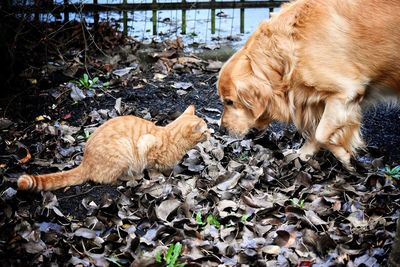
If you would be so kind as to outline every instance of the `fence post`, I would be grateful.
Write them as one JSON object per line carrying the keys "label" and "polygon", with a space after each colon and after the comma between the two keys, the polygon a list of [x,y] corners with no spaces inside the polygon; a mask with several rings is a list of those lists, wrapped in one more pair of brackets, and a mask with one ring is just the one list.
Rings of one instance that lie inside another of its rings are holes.
{"label": "fence post", "polygon": [[[186,33],[186,8],[183,8],[182,11],[182,27],[181,34],[185,35]],[[186,0],[182,0],[182,4],[184,4],[181,6],[185,6],[186,2]]]}
{"label": "fence post", "polygon": [[215,7],[215,0],[211,0],[212,7],[211,12],[211,34],[215,34],[215,22],[216,18]]}
{"label": "fence post", "polygon": [[[123,14],[123,33],[126,35],[128,35],[128,28],[127,22],[128,14],[127,16],[127,11],[124,7]],[[127,0],[123,0],[123,4],[125,5],[127,4]]]}
{"label": "fence post", "polygon": [[156,7],[157,3],[157,0],[152,0],[153,5],[152,14],[152,23],[153,29],[152,27],[153,35],[157,35],[157,11]]}
{"label": "fence post", "polygon": [[[39,21],[39,16],[40,14],[36,11],[35,10],[34,19],[35,21]],[[34,3],[34,5],[36,9],[39,8],[39,4],[40,2],[39,0],[35,0]]]}
{"label": "fence post", "polygon": [[[69,20],[69,13],[68,11],[64,11],[64,22],[68,22]],[[68,0],[65,0],[63,1],[65,8],[68,4]]]}
{"label": "fence post", "polygon": [[[94,28],[96,33],[99,25],[99,15],[98,11],[94,11]],[[93,4],[96,5],[98,4],[98,0],[93,0]]]}
{"label": "fence post", "polygon": [[[244,33],[244,28],[245,14],[245,10],[246,9],[242,8],[240,10],[240,33]],[[245,2],[245,0],[241,0],[241,2]]]}

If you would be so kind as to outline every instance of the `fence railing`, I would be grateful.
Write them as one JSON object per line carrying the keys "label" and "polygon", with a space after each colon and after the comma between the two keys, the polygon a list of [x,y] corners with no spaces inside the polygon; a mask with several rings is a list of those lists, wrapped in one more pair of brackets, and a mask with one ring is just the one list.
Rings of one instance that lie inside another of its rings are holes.
{"label": "fence railing", "polygon": [[111,3],[97,4],[98,0],[93,0],[93,3],[71,4],[68,0],[64,0],[62,4],[53,4],[48,1],[43,1],[45,4],[41,3],[42,1],[34,1],[38,4],[28,5],[16,5],[12,7],[13,11],[19,13],[24,13],[33,12],[37,13],[58,12],[75,12],[78,10],[83,12],[118,11],[143,10],[163,10],[186,9],[205,9],[228,8],[271,8],[280,6],[281,4],[290,1],[282,0],[250,1],[241,0],[235,1],[217,1],[213,0],[206,2],[202,2],[181,0],[180,2],[158,2],[154,0],[150,3],[130,3],[126,0],[123,0],[122,3]]}
{"label": "fence railing", "polygon": [[157,0],[150,0],[140,3],[130,0],[120,0],[120,3],[98,3],[102,0],[94,0],[90,3],[84,2],[79,2],[72,0],[62,0],[61,3],[55,3],[51,0],[34,0],[32,4],[28,5],[14,5],[10,8],[13,13],[30,14],[34,14],[34,18],[38,20],[41,14],[51,13],[52,14],[63,14],[63,21],[69,21],[71,13],[89,13],[93,14],[94,22],[95,26],[99,21],[99,13],[106,12],[120,12],[122,20],[122,24],[123,32],[128,33],[128,12],[135,11],[151,11],[152,34],[157,36],[157,15],[159,10],[181,10],[181,33],[186,35],[187,18],[187,11],[192,10],[201,10],[208,9],[211,13],[210,19],[211,27],[211,35],[216,33],[216,9],[240,9],[240,33],[244,33],[245,29],[244,20],[245,22],[245,9],[250,8],[268,8],[272,13],[272,10],[289,1],[283,0],[272,0],[258,1],[248,0],[226,1],[218,1],[214,0],[203,2],[196,1],[178,0],[169,2]]}

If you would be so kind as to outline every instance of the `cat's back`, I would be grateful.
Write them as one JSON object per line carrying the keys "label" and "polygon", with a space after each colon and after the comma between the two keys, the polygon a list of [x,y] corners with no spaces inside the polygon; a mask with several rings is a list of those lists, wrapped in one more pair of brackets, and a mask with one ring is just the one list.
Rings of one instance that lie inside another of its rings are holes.
{"label": "cat's back", "polygon": [[142,135],[153,132],[157,127],[154,123],[135,116],[129,115],[124,115],[126,116],[121,116],[110,119],[98,128],[96,130],[90,137],[87,143],[89,145],[94,142],[98,142],[100,144],[112,143],[118,141],[119,139],[123,139],[127,138],[134,142],[138,140]]}

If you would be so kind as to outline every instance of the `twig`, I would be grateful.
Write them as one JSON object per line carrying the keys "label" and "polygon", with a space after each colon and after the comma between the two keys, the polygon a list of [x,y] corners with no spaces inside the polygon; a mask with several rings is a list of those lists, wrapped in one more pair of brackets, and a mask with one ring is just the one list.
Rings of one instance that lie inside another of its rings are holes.
{"label": "twig", "polygon": [[[84,41],[85,48],[84,51],[84,66],[87,74],[92,78],[89,73],[87,66],[87,56],[88,46],[85,31],[86,29],[83,22],[82,17],[82,13],[80,12],[81,23],[82,33]],[[82,9],[82,6],[81,7]]]}
{"label": "twig", "polygon": [[98,186],[94,186],[92,187],[88,190],[84,192],[73,195],[63,197],[58,199],[58,200],[62,200],[70,198],[79,196],[84,195],[88,193],[94,189],[97,188],[101,187],[101,185],[96,185]]}

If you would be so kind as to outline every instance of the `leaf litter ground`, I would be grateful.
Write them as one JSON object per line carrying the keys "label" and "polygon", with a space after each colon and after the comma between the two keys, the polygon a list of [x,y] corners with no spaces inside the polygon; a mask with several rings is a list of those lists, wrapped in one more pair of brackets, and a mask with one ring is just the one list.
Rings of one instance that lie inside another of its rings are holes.
{"label": "leaf litter ground", "polygon": [[[322,152],[308,162],[301,162],[293,152],[303,141],[294,128],[276,125],[251,139],[239,140],[218,134],[217,124],[222,108],[215,90],[216,76],[222,62],[204,60],[182,52],[182,45],[179,39],[145,46],[135,40],[108,39],[102,49],[108,56],[100,54],[87,55],[89,63],[85,66],[78,54],[62,62],[54,61],[46,69],[51,85],[43,91],[41,79],[1,109],[7,115],[1,119],[1,172],[3,176],[0,187],[0,262],[7,266],[48,265],[52,264],[88,266],[163,266],[156,260],[165,258],[171,245],[182,243],[182,250],[178,261],[188,266],[377,266],[386,264],[395,232],[395,222],[398,217],[399,191],[397,181],[385,175],[381,168],[399,160],[397,149],[370,134],[382,124],[373,119],[367,120],[366,133],[372,144],[387,150],[369,146],[368,152],[362,152],[357,165],[357,173],[349,174],[328,152]],[[87,136],[106,120],[119,115],[132,114],[164,125],[175,118],[188,104],[195,104],[199,115],[203,117],[215,131],[213,138],[189,151],[170,176],[150,177],[146,174],[142,181],[110,185],[85,184],[51,192],[36,193],[16,191],[16,178],[23,173],[43,173],[62,170],[76,166],[82,160],[82,150]],[[68,82],[78,79],[88,71],[100,80],[90,89]],[[55,82],[56,75],[65,82]]]}

